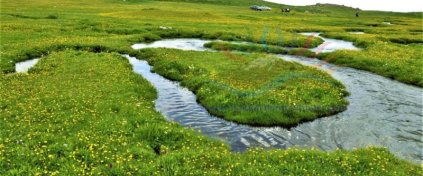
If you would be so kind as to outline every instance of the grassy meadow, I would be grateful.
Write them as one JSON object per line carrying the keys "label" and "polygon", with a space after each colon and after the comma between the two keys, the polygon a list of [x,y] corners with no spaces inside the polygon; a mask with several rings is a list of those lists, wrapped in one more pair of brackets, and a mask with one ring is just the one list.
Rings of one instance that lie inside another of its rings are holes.
{"label": "grassy meadow", "polygon": [[[397,158],[386,149],[371,147],[349,151],[341,150],[326,152],[313,149],[294,148],[283,150],[251,149],[243,153],[233,153],[225,142],[208,138],[197,132],[168,121],[153,108],[157,93],[146,80],[132,72],[131,64],[119,54],[127,53],[149,61],[158,73],[169,78],[180,81],[196,93],[200,101],[210,112],[230,120],[246,124],[272,126],[289,126],[341,111],[347,106],[344,96],[348,94],[343,86],[327,74],[308,67],[275,59],[265,53],[282,53],[312,55],[301,48],[318,46],[323,40],[297,34],[297,32],[319,31],[325,36],[353,41],[362,51],[340,51],[315,56],[333,63],[365,70],[406,83],[423,87],[423,73],[421,13],[399,13],[364,11],[356,18],[354,9],[330,5],[299,7],[289,14],[280,13],[276,4],[264,3],[275,9],[271,11],[260,12],[249,10],[248,5],[258,4],[259,0],[170,0],[164,1],[142,0],[93,0],[89,1],[67,0],[1,0],[0,8],[0,175],[350,175],[422,175],[422,167]],[[152,49],[135,51],[130,48],[133,43],[154,41],[166,38],[191,38],[218,39],[226,41],[247,41],[256,44],[248,45],[233,45],[222,42],[207,44],[213,49],[227,50],[221,53],[182,51],[166,49]],[[13,74],[15,63],[41,56],[40,62],[27,74]],[[288,107],[282,111],[273,109],[251,112],[227,108],[247,105],[257,107],[275,105]],[[317,106],[322,108],[301,110],[292,109],[293,105]],[[362,35],[353,34],[349,31],[364,31]],[[263,114],[272,118],[256,120]],[[229,52],[232,50],[255,52],[251,53]],[[288,52],[283,47],[299,48]],[[160,26],[173,27],[164,31]],[[381,24],[387,20],[394,25]],[[277,114],[283,114],[283,118],[277,118]],[[264,43],[269,49],[262,49]]]}

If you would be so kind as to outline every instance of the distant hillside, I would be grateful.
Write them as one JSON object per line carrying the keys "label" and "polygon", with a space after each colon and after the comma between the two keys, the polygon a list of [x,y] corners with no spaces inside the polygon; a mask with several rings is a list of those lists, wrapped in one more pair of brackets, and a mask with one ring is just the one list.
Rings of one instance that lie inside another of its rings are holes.
{"label": "distant hillside", "polygon": [[332,4],[322,4],[318,3],[318,4],[306,6],[298,6],[282,5],[280,6],[285,6],[290,8],[298,12],[312,13],[327,14],[331,13],[332,14],[337,14],[342,15],[347,14],[351,14],[355,13],[359,9],[342,5]]}
{"label": "distant hillside", "polygon": [[355,12],[359,10],[367,15],[372,16],[388,15],[391,16],[404,16],[418,18],[422,17],[423,13],[419,12],[413,13],[386,12],[380,11],[363,11],[357,8],[342,5],[323,3],[319,3],[314,5],[304,6],[296,6],[280,4],[265,1],[261,0],[124,0],[127,2],[133,2],[131,3],[150,1],[160,1],[177,2],[198,3],[213,4],[220,5],[243,6],[248,7],[252,5],[263,5],[271,7],[277,10],[280,8],[289,8],[296,12],[310,13],[319,14],[329,14],[337,16],[354,16]]}
{"label": "distant hillside", "polygon": [[361,10],[358,8],[350,7],[348,6],[335,4],[325,3],[318,3],[314,5],[311,6],[325,7],[334,8],[346,10]]}
{"label": "distant hillside", "polygon": [[[166,1],[181,2],[202,3],[212,4],[227,5],[245,6],[256,5],[264,5],[272,7],[289,7],[302,9],[306,10],[307,9],[312,10],[316,8],[319,8],[329,10],[356,10],[356,8],[346,6],[342,5],[332,4],[323,4],[319,3],[315,5],[307,6],[293,6],[274,3],[261,0],[155,0],[158,1]],[[137,1],[135,0],[130,0],[133,1]]]}
{"label": "distant hillside", "polygon": [[[263,1],[264,0],[155,0],[156,1],[162,1],[179,2],[198,3],[215,4],[220,5],[224,5],[243,6],[260,5],[264,5],[272,7],[279,7],[280,5],[275,3]],[[126,0],[126,2],[136,2],[155,1],[153,0]]]}

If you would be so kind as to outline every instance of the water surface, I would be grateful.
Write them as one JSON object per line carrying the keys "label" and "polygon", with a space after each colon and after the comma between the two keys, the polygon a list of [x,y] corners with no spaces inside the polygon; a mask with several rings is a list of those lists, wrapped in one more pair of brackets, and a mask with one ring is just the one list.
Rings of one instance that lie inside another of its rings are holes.
{"label": "water surface", "polygon": [[208,50],[207,48],[203,47],[204,44],[211,41],[206,40],[196,39],[164,39],[166,40],[161,40],[146,44],[140,43],[142,44],[135,44],[131,46],[133,49],[152,48],[170,48],[183,50],[187,50],[204,51]]}
{"label": "water surface", "polygon": [[300,34],[308,36],[313,36],[321,38],[324,42],[317,47],[316,48],[312,48],[311,51],[318,53],[333,52],[337,50],[358,50],[360,49],[353,45],[353,42],[345,41],[343,40],[331,39],[323,37],[320,36],[320,33],[316,32],[306,32],[304,33],[300,33]]}
{"label": "water surface", "polygon": [[363,32],[358,31],[356,32],[348,32],[351,34],[359,34],[357,35],[362,34],[366,34]]}
{"label": "water surface", "polygon": [[39,58],[35,58],[35,59],[28,60],[21,62],[16,63],[15,66],[15,72],[20,73],[24,73],[26,72],[36,64],[39,60]]}

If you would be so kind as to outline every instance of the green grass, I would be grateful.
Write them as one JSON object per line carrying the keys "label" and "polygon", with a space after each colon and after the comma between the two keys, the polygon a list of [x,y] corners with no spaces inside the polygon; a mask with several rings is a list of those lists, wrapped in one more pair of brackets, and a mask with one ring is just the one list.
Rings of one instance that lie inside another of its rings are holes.
{"label": "green grass", "polygon": [[29,74],[12,74],[0,77],[0,89],[9,91],[0,91],[0,175],[177,175],[278,175],[282,174],[303,175],[417,175],[422,175],[421,168],[396,158],[385,149],[371,147],[349,151],[339,150],[332,152],[324,152],[317,150],[290,149],[286,150],[269,150],[253,149],[243,153],[232,153],[224,143],[206,138],[197,132],[182,127],[175,123],[167,122],[154,108],[156,93],[153,87],[139,75],[134,74],[127,60],[115,53],[101,53],[97,54],[84,51],[67,50],[60,52],[54,52],[42,58]]}
{"label": "green grass", "polygon": [[214,50],[227,51],[231,51],[252,52],[261,52],[277,54],[286,54],[289,52],[286,48],[278,46],[270,45],[259,44],[249,43],[235,43],[227,42],[215,41],[213,42],[209,42],[205,44],[204,43],[204,47],[210,48]]}
{"label": "green grass", "polygon": [[264,53],[281,54],[298,55],[310,57],[316,57],[317,55],[313,52],[307,49],[310,49],[308,48],[288,48],[275,45],[260,44],[250,43],[239,43],[215,41],[211,42],[209,42],[204,45],[204,47],[210,48],[214,50],[225,51],[235,51],[246,52],[253,53],[251,52]]}
{"label": "green grass", "polygon": [[[101,175],[284,175],[422,175],[421,167],[397,159],[385,149],[370,148],[347,151],[324,152],[315,150],[299,150],[295,149],[266,151],[256,150],[241,154],[231,152],[223,143],[206,138],[198,133],[185,129],[174,123],[166,122],[162,116],[154,110],[155,91],[145,80],[133,74],[127,61],[113,52],[137,54],[129,46],[137,42],[149,42],[165,38],[196,38],[246,41],[275,47],[275,51],[285,52],[278,46],[305,47],[310,42],[307,38],[294,32],[319,31],[330,37],[347,39],[364,49],[360,51],[339,51],[318,57],[334,63],[371,71],[378,74],[422,87],[422,73],[421,40],[423,33],[421,26],[421,13],[399,13],[363,11],[360,18],[355,18],[353,9],[336,6],[318,6],[294,7],[291,14],[281,14],[277,8],[281,5],[261,3],[276,8],[268,12],[251,11],[248,6],[259,2],[246,0],[226,1],[220,0],[179,2],[143,0],[96,0],[88,1],[66,0],[51,1],[47,0],[1,0],[0,5],[0,113],[0,175],[88,175],[92,173]],[[216,75],[217,81],[242,93],[257,89],[279,76],[273,72],[266,71],[269,76],[257,75],[257,79],[251,79],[240,70],[227,79],[221,75]],[[44,57],[30,74],[13,74],[14,63],[40,56]],[[220,68],[228,67],[211,63],[193,70],[212,74],[198,81],[209,80],[213,74],[211,67]],[[253,52],[261,52],[259,45],[227,46],[228,50],[237,50],[251,47]],[[321,75],[325,81],[334,82],[325,74],[318,72],[314,76],[305,77],[304,81],[308,83]],[[186,64],[166,65],[172,70],[186,69]],[[302,101],[311,95],[287,95]],[[275,59],[264,57],[254,64],[259,65]],[[350,35],[346,31],[365,31],[365,35]],[[287,87],[298,88],[299,79],[295,79]],[[265,56],[258,53],[243,58],[253,62],[255,56]],[[323,41],[313,38],[310,47],[316,46]],[[300,90],[319,95],[325,87],[314,91]],[[311,71],[307,68],[289,64],[292,68]],[[171,26],[173,30],[160,30],[158,26]],[[163,50],[180,55],[188,53],[169,50]],[[391,21],[394,25],[382,25],[382,21]],[[242,87],[247,80],[252,82],[246,87]],[[264,99],[253,97],[262,102],[269,103]],[[312,85],[324,85],[325,83],[316,82]],[[105,52],[99,55],[87,52]],[[325,97],[330,97],[336,95],[332,92]],[[327,88],[336,92],[338,88]],[[323,102],[323,106],[333,106]],[[233,63],[234,68],[241,66]],[[318,112],[314,117],[324,113]],[[344,102],[340,99],[333,102]]]}
{"label": "green grass", "polygon": [[141,51],[136,57],[148,60],[154,67],[154,71],[169,78],[180,82],[196,93],[200,102],[213,114],[234,122],[258,126],[279,126],[290,127],[295,126],[302,122],[329,115],[345,110],[348,103],[344,98],[347,94],[345,87],[327,74],[310,67],[303,66],[293,62],[287,62],[274,56],[261,54],[241,54],[225,52],[208,52],[182,51],[170,49],[150,49]]}

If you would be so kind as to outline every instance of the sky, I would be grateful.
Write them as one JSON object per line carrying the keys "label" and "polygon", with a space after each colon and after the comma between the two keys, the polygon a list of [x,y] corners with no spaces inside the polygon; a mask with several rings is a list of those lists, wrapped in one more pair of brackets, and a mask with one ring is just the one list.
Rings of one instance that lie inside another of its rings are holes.
{"label": "sky", "polygon": [[357,7],[363,10],[379,10],[384,11],[407,12],[423,12],[423,0],[263,0],[266,1],[278,3],[290,5],[313,5],[317,3],[328,3],[335,4],[344,5],[352,7],[357,8]]}

